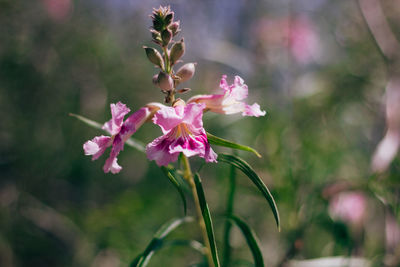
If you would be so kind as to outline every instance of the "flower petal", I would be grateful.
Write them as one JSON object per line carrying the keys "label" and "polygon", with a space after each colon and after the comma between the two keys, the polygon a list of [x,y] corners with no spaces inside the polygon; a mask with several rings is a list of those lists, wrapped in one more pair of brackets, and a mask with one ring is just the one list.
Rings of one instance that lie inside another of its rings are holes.
{"label": "flower petal", "polygon": [[203,111],[206,105],[202,103],[201,104],[195,103],[186,104],[184,116],[181,123],[185,123],[197,129],[199,129],[203,128],[203,120],[202,122]]}
{"label": "flower petal", "polygon": [[107,173],[110,171],[114,174],[119,172],[122,168],[122,167],[118,165],[117,161],[117,157],[119,154],[122,149],[123,151],[124,145],[125,140],[122,140],[122,136],[119,134],[117,135],[116,135],[113,141],[112,147],[109,158],[106,161],[104,166],[103,167],[104,172]]}
{"label": "flower petal", "polygon": [[192,97],[188,100],[188,104],[193,103],[202,103],[206,105],[205,109],[209,110],[213,112],[218,113],[225,114],[222,108],[223,108],[222,103],[226,95],[222,94],[215,94],[213,95],[197,95]]}
{"label": "flower petal", "polygon": [[245,109],[242,114],[244,116],[255,116],[253,117],[265,116],[266,112],[267,111],[261,111],[260,106],[256,103],[254,103],[254,104],[250,106],[251,105],[246,105]]}
{"label": "flower petal", "polygon": [[153,121],[156,124],[160,126],[164,134],[165,134],[170,130],[178,125],[182,121],[184,113],[183,110],[184,107],[179,106],[177,107],[166,107],[162,108],[158,111],[156,113],[154,116]]}
{"label": "flower petal", "polygon": [[222,77],[220,83],[220,88],[225,92],[230,91],[230,86],[228,84],[227,79],[226,81],[227,75],[222,75]]}
{"label": "flower petal", "polygon": [[126,107],[126,105],[120,102],[119,102],[115,104],[110,104],[110,105],[112,116],[111,120],[110,120],[104,124],[102,128],[107,131],[112,135],[114,135],[118,133],[123,123],[124,116],[130,112],[130,109]]}
{"label": "flower petal", "polygon": [[231,85],[230,89],[230,96],[234,98],[234,99],[238,101],[246,99],[248,96],[248,87],[245,83],[244,85],[244,80],[240,77],[235,75],[234,84]]}
{"label": "flower petal", "polygon": [[162,136],[157,138],[146,146],[146,153],[149,160],[155,160],[157,165],[160,166],[166,166],[171,162],[175,162],[178,158],[179,152],[175,153],[170,153],[169,148],[171,141],[167,139],[169,138],[165,135]]}
{"label": "flower petal", "polygon": [[83,147],[85,155],[93,155],[92,160],[96,160],[97,159],[103,154],[107,147],[111,145],[111,138],[108,136],[101,135],[103,136],[98,136],[84,143]]}
{"label": "flower petal", "polygon": [[115,174],[119,173],[122,168],[117,162],[117,158],[108,158],[106,161],[105,166],[104,164],[103,170],[106,174],[107,173],[111,171],[111,173]]}

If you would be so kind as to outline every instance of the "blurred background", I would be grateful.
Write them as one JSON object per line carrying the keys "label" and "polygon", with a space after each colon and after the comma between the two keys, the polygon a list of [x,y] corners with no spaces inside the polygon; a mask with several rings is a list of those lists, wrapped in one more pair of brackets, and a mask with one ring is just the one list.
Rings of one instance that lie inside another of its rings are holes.
{"label": "blurred background", "polygon": [[[268,115],[261,118],[204,114],[205,129],[215,135],[254,147],[264,156],[260,159],[248,153],[238,153],[253,166],[273,193],[281,214],[282,232],[277,231],[271,211],[265,200],[244,175],[238,174],[235,213],[245,219],[257,234],[267,266],[350,266],[336,263],[342,258],[352,258],[354,266],[400,266],[400,205],[400,161],[397,155],[400,141],[400,15],[400,1],[356,0],[352,1],[298,0],[143,1],[135,0],[0,0],[0,266],[125,266],[144,249],[157,229],[169,219],[183,215],[180,197],[153,161],[149,163],[144,154],[127,147],[118,158],[123,170],[117,175],[102,173],[105,156],[94,162],[83,154],[82,144],[100,133],[67,115],[72,111],[102,123],[110,118],[109,104],[121,101],[134,110],[149,102],[164,100],[151,80],[156,70],[148,61],[141,46],[152,46],[150,32],[152,7],[170,5],[181,25],[186,44],[185,62],[197,62],[196,76],[185,85],[193,90],[182,97],[215,91],[224,73],[232,83],[234,75],[240,75],[249,87],[249,103],[258,102]],[[226,164],[206,164],[201,173],[214,221],[218,245],[222,239],[229,168]],[[148,266],[188,266],[201,260],[201,256],[187,247],[160,249]],[[237,228],[231,240],[235,258],[252,261],[251,254]],[[146,124],[134,137],[147,143],[162,134],[156,125]],[[194,225],[188,225],[174,232],[171,238],[201,238]],[[214,146],[216,152],[227,151]],[[202,160],[196,159],[193,164],[200,164]]]}

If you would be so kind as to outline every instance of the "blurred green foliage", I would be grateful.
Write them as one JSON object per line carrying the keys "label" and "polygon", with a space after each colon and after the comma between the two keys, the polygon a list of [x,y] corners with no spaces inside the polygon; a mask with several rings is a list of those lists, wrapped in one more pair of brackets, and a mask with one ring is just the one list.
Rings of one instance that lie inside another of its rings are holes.
{"label": "blurred green foliage", "polygon": [[[280,266],[291,259],[306,259],[338,255],[366,257],[379,267],[386,258],[397,254],[385,241],[385,219],[389,213],[399,217],[399,194],[400,160],[396,158],[384,175],[373,175],[370,169],[371,156],[385,129],[384,109],[382,102],[387,77],[386,66],[354,1],[283,1],[270,1],[172,1],[172,7],[182,24],[182,35],[187,43],[186,61],[198,61],[195,78],[189,83],[193,93],[209,93],[217,88],[221,74],[242,75],[249,87],[249,101],[257,102],[268,112],[265,118],[250,118],[205,114],[204,125],[211,134],[254,147],[264,156],[260,159],[246,152],[238,153],[252,164],[271,190],[280,211],[282,231],[277,233],[273,216],[263,197],[242,174],[238,174],[235,213],[246,219],[258,235],[267,266]],[[93,162],[83,154],[82,144],[99,133],[67,115],[71,112],[102,122],[110,118],[109,104],[120,100],[134,110],[151,101],[162,101],[162,96],[151,82],[155,70],[147,60],[141,45],[150,45],[150,20],[147,15],[160,3],[141,1],[0,0],[0,176],[0,266],[125,266],[143,250],[159,227],[173,217],[183,216],[180,197],[154,162],[148,162],[144,154],[127,147],[119,158],[123,171],[117,175],[102,173],[103,158]],[[225,206],[229,181],[229,167],[224,164],[208,164],[202,168],[201,174],[217,235],[217,244],[222,244]],[[289,17],[306,17],[317,38],[307,52],[308,58],[297,59],[285,42],[280,43],[273,38],[284,31],[276,21]],[[329,212],[329,202],[336,193],[355,189],[364,193],[367,199],[366,215],[362,223],[356,226],[333,218]],[[169,248],[157,252],[149,266],[187,266],[200,261],[201,255],[185,247]],[[251,255],[240,232],[234,232],[232,244],[236,257],[251,260]],[[135,134],[135,138],[147,143],[161,134],[156,126],[148,124]],[[384,4],[384,9],[395,33],[399,33],[398,3]],[[173,233],[174,238],[201,238],[196,228],[189,224]],[[195,170],[203,161],[196,158],[193,162]],[[193,207],[189,205],[189,214],[193,214]],[[226,150],[215,147],[218,152]]]}

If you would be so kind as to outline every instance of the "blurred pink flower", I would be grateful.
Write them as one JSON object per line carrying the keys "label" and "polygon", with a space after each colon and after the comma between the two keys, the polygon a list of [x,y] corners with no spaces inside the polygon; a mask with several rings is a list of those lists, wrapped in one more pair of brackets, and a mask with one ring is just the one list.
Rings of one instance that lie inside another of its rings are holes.
{"label": "blurred pink flower", "polygon": [[345,192],[342,192],[334,196],[331,200],[329,206],[329,212],[332,218],[342,220],[342,221],[354,224],[360,224],[364,219],[366,214],[366,210],[367,202],[365,195],[361,192],[353,191],[349,191]]}
{"label": "blurred pink flower", "polygon": [[107,173],[111,171],[114,174],[119,172],[122,168],[117,162],[117,156],[124,147],[124,143],[129,139],[131,135],[135,133],[139,127],[141,127],[144,122],[153,116],[156,111],[164,105],[157,103],[151,103],[140,109],[131,115],[124,121],[123,120],[126,114],[130,113],[130,109],[120,102],[116,104],[110,104],[112,116],[111,120],[105,123],[102,128],[111,134],[111,136],[97,136],[91,140],[87,141],[83,146],[85,155],[92,155],[92,160],[98,159],[105,151],[110,146],[112,146],[109,158],[107,159],[103,168],[104,172]]}
{"label": "blurred pink flower", "polygon": [[58,21],[64,21],[69,15],[72,9],[72,4],[73,4],[71,0],[42,0],[42,2],[48,14],[53,20]]}
{"label": "blurred pink flower", "polygon": [[186,105],[183,100],[178,99],[174,104],[173,107],[163,107],[154,115],[153,122],[158,125],[159,125],[164,135],[154,140],[154,141],[147,145],[146,151],[147,155],[150,160],[155,160],[159,166],[166,165],[177,160],[178,156],[181,152],[188,157],[198,155],[206,160],[206,162],[216,162],[217,155],[210,146],[207,139],[206,133],[203,127],[202,117],[205,106],[204,104],[190,103]]}
{"label": "blurred pink flower", "polygon": [[392,78],[389,82],[386,88],[386,115],[387,131],[383,139],[379,143],[373,156],[372,163],[372,170],[375,172],[383,172],[388,168],[390,164],[397,154],[400,147],[400,78]]}
{"label": "blurred pink flower", "polygon": [[264,18],[257,22],[254,29],[255,33],[254,34],[266,49],[283,47],[289,49],[290,53],[298,63],[305,64],[310,63],[318,57],[321,45],[313,22],[305,16],[299,16],[297,17],[285,17],[276,19]]}
{"label": "blurred pink flower", "polygon": [[385,226],[386,246],[387,250],[392,251],[390,252],[396,251],[400,244],[400,227],[396,220],[396,219],[392,214],[388,213],[386,215]]}
{"label": "blurred pink flower", "polygon": [[188,100],[188,103],[201,103],[205,104],[205,109],[213,112],[225,114],[229,114],[242,113],[243,116],[254,116],[256,117],[263,116],[267,113],[265,111],[261,111],[260,106],[256,103],[250,106],[243,102],[242,101],[247,98],[248,94],[248,88],[241,77],[235,75],[234,83],[229,86],[226,80],[227,75],[223,75],[220,83],[220,87],[223,91],[223,94],[202,95],[198,95],[194,96]]}

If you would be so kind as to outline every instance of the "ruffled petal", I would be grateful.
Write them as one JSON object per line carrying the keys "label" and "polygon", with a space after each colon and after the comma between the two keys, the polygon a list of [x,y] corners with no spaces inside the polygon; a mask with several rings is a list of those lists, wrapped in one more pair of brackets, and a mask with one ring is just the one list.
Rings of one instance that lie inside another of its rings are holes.
{"label": "ruffled petal", "polygon": [[242,114],[244,116],[255,116],[253,117],[265,116],[266,112],[261,110],[259,105],[256,103],[254,103],[254,104],[250,106],[251,105],[246,105],[245,109]]}
{"label": "ruffled petal", "polygon": [[179,153],[179,152],[174,153],[170,153],[169,148],[171,141],[164,135],[158,138],[157,138],[146,146],[146,153],[149,160],[155,160],[157,165],[160,166],[167,166],[170,162],[174,162],[178,159]]}
{"label": "ruffled petal", "polygon": [[246,99],[248,96],[248,88],[246,84],[244,84],[244,80],[240,77],[235,75],[234,84],[232,84],[230,93],[230,97],[234,97],[233,98],[238,101]]}
{"label": "ruffled petal", "polygon": [[119,102],[115,104],[110,104],[110,105],[112,116],[111,120],[110,120],[104,124],[102,128],[107,131],[112,135],[114,135],[118,133],[123,123],[124,116],[130,112],[130,109],[126,107],[126,105],[120,102]]}
{"label": "ruffled petal", "polygon": [[104,172],[107,173],[110,171],[114,174],[119,172],[122,168],[122,167],[118,165],[117,161],[117,157],[124,147],[124,140],[123,142],[122,137],[120,134],[116,135],[113,141],[112,147],[109,158],[106,161],[104,166],[103,167]]}
{"label": "ruffled petal", "polygon": [[200,104],[196,103],[191,103],[186,105],[185,110],[184,116],[181,123],[185,123],[197,129],[199,129],[203,128],[203,120],[202,122],[203,111],[206,105],[203,103]]}
{"label": "ruffled petal", "polygon": [[116,174],[120,172],[122,168],[117,162],[117,158],[108,158],[106,161],[105,166],[104,164],[103,170],[106,174],[107,173],[111,171],[111,173]]}
{"label": "ruffled petal", "polygon": [[83,147],[85,155],[93,155],[91,160],[95,160],[97,159],[103,154],[106,149],[106,148],[110,146],[112,142],[111,137],[102,135],[103,136],[98,136],[84,143]]}
{"label": "ruffled petal", "polygon": [[248,88],[243,79],[239,76],[235,76],[234,83],[229,86],[226,80],[226,75],[223,75],[221,79],[220,84],[221,89],[226,92],[223,94],[203,95],[196,95],[189,99],[188,104],[193,103],[202,103],[206,105],[205,109],[216,113],[227,114],[231,114],[242,113],[243,116],[254,116],[256,117],[263,116],[267,113],[261,110],[258,104],[249,105],[242,101],[247,98],[248,94]]}
{"label": "ruffled petal", "polygon": [[225,92],[230,91],[230,87],[226,79],[227,77],[227,75],[222,75],[222,77],[220,83],[220,88]]}
{"label": "ruffled petal", "polygon": [[184,138],[184,137],[179,138],[173,141],[169,146],[169,152],[173,154],[174,153],[178,153],[183,152],[185,156],[190,157],[196,155],[203,155],[204,153],[204,144],[195,138],[189,136],[189,137]]}
{"label": "ruffled petal", "polygon": [[162,130],[165,135],[169,130],[170,130],[178,125],[182,121],[184,113],[183,111],[184,107],[180,107],[173,108],[175,107],[166,107],[162,108],[158,111],[156,113],[153,118],[153,122],[161,127]]}
{"label": "ruffled petal", "polygon": [[209,144],[209,143],[206,135],[204,131],[203,133],[197,136],[196,137],[197,141],[203,143],[204,148],[201,153],[200,156],[204,158],[206,162],[217,162],[217,154],[214,152]]}

